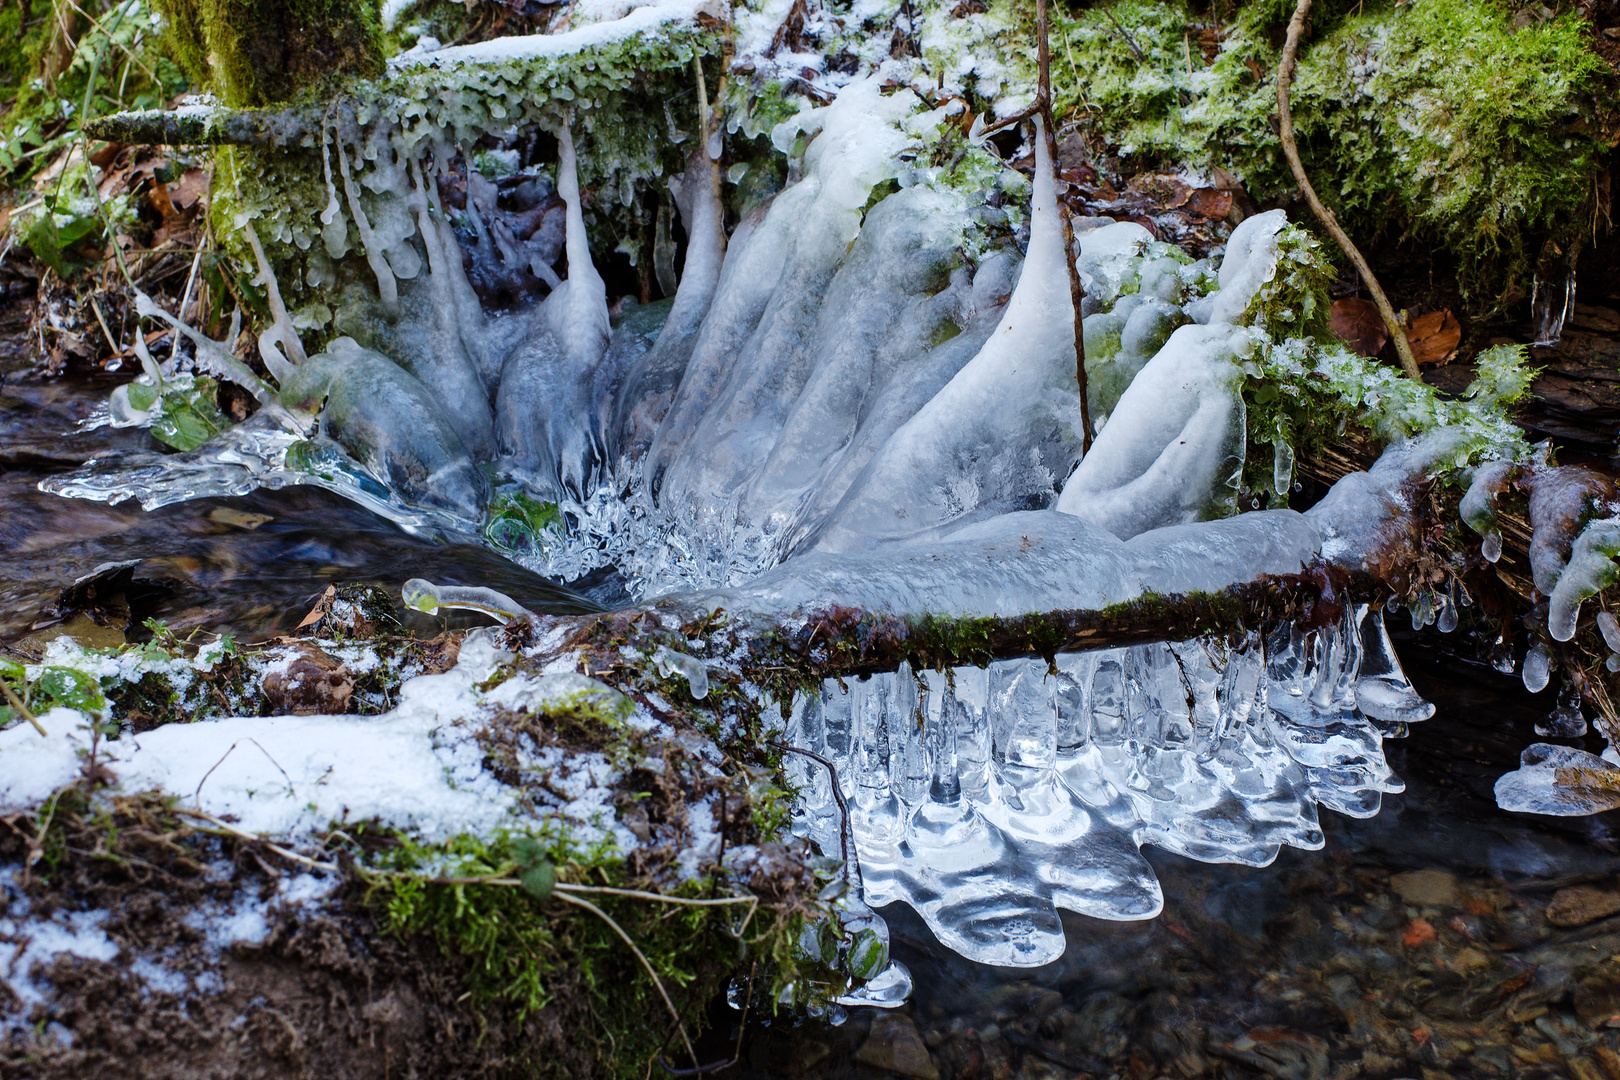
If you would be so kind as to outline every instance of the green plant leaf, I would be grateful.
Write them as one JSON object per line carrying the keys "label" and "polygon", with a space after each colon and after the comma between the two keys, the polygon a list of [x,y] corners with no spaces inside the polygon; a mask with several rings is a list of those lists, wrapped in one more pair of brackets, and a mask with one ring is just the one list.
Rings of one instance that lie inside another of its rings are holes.
{"label": "green plant leaf", "polygon": [[37,689],[54,703],[85,711],[98,711],[105,707],[106,701],[97,679],[85,673],[71,668],[53,666],[45,669],[37,684]]}
{"label": "green plant leaf", "polygon": [[887,966],[889,955],[887,943],[871,928],[860,931],[850,948],[848,956],[849,971],[854,978],[864,981],[873,978]]}

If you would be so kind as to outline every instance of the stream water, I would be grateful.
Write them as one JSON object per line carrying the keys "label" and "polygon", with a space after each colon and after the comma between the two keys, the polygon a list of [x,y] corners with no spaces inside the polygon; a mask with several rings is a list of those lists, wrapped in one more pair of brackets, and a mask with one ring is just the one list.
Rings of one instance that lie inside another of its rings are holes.
{"label": "stream water", "polygon": [[[1068,948],[1057,962],[1024,971],[978,966],[939,944],[904,904],[886,908],[896,954],[915,975],[916,996],[897,1012],[854,1008],[842,1026],[746,1020],[718,1005],[707,1047],[713,1061],[743,1055],[729,1075],[756,1077],[1048,1077],[1085,1075],[1378,1076],[1603,1076],[1620,1064],[1620,920],[1620,817],[1538,818],[1499,811],[1491,793],[1547,712],[1549,695],[1529,696],[1517,679],[1442,654],[1452,640],[1430,633],[1399,642],[1414,684],[1439,712],[1385,750],[1408,790],[1385,798],[1381,814],[1359,822],[1324,811],[1325,851],[1284,850],[1274,864],[1259,868],[1204,864],[1146,848],[1166,896],[1163,916],[1144,922],[1107,922],[1063,913]],[[67,584],[107,562],[138,559],[137,579],[150,582],[135,615],[255,641],[293,627],[329,583],[373,582],[395,590],[406,577],[490,585],[539,610],[578,613],[615,600],[616,582],[599,576],[582,592],[552,583],[479,546],[416,537],[328,492],[302,487],[182,503],[152,513],[42,494],[38,480],[94,457],[140,448],[148,437],[141,430],[78,429],[106,384],[23,380],[0,387],[0,545],[0,638],[14,642],[32,631],[39,611]]]}
{"label": "stream water", "polygon": [[[1146,848],[1166,895],[1163,915],[1145,923],[1110,923],[1064,914],[1068,948],[1060,962],[1017,973],[972,964],[939,945],[898,905],[885,911],[901,959],[916,978],[916,998],[898,1014],[858,1009],[841,1028],[751,1025],[739,1074],[753,1078],[923,1076],[967,1077],[1182,1076],[1384,1077],[1609,1076],[1620,1041],[1620,988],[1609,960],[1620,947],[1620,923],[1576,902],[1614,896],[1611,876],[1620,865],[1620,818],[1612,813],[1571,820],[1501,812],[1491,796],[1495,778],[1512,767],[1547,705],[1512,679],[1447,656],[1430,636],[1399,641],[1412,681],[1439,711],[1386,751],[1408,790],[1387,797],[1380,815],[1362,822],[1323,812],[1326,848],[1316,853],[1285,849],[1272,866],[1256,868],[1198,863]],[[715,1038],[716,1055],[732,1050]]]}

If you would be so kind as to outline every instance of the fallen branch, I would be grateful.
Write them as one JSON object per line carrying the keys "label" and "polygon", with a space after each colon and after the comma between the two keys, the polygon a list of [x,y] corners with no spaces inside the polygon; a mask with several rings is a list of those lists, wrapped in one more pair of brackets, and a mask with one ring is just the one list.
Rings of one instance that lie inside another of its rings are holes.
{"label": "fallen branch", "polygon": [[1305,173],[1295,140],[1290,104],[1290,91],[1305,21],[1313,0],[1299,0],[1289,24],[1277,80],[1281,144],[1292,171],[1311,209],[1356,268],[1369,291],[1396,348],[1403,369],[1410,378],[1419,379],[1420,375],[1404,326],[1377,280],[1370,266],[1338,222],[1334,213],[1321,202]]}

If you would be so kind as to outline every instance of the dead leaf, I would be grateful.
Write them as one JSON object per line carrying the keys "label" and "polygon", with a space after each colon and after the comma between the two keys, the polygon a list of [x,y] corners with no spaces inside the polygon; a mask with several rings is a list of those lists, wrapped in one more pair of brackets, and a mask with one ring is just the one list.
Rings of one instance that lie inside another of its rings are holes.
{"label": "dead leaf", "polygon": [[1408,338],[1414,358],[1419,365],[1440,365],[1449,362],[1455,355],[1462,336],[1459,322],[1453,314],[1448,310],[1423,314],[1412,321],[1408,334]]}
{"label": "dead leaf", "polygon": [[208,516],[211,521],[221,524],[252,530],[275,519],[269,515],[248,512],[225,506],[221,506],[213,509]]}
{"label": "dead leaf", "polygon": [[1232,191],[1213,188],[1200,188],[1192,191],[1184,207],[1189,211],[1213,220],[1225,219],[1231,211],[1233,200]]}
{"label": "dead leaf", "polygon": [[336,595],[335,585],[329,585],[316,604],[294,630],[298,630],[318,623],[329,614]]}
{"label": "dead leaf", "polygon": [[1189,200],[1193,190],[1186,182],[1175,176],[1167,174],[1145,173],[1133,177],[1126,188],[1130,192],[1137,193],[1152,201],[1157,209],[1164,210],[1181,207]]}
{"label": "dead leaf", "polygon": [[1330,319],[1333,332],[1347,343],[1360,355],[1368,357],[1376,356],[1388,340],[1388,333],[1377,307],[1372,301],[1364,298],[1346,297],[1333,302],[1330,313]]}

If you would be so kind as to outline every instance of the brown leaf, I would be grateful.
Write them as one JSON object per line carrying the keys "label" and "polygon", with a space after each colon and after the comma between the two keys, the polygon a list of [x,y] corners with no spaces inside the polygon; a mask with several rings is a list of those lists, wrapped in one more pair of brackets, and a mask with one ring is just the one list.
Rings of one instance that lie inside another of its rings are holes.
{"label": "brown leaf", "polygon": [[1333,332],[1347,343],[1360,355],[1369,357],[1376,356],[1388,340],[1388,333],[1376,305],[1369,299],[1348,297],[1334,301],[1331,307],[1330,319]]}
{"label": "brown leaf", "polygon": [[335,586],[329,585],[317,603],[298,625],[295,630],[301,629],[318,623],[329,614],[336,595]]}
{"label": "brown leaf", "polygon": [[1140,173],[1129,182],[1127,190],[1140,195],[1151,201],[1157,210],[1165,210],[1180,207],[1188,201],[1193,189],[1178,177],[1168,174]]}
{"label": "brown leaf", "polygon": [[1213,188],[1198,188],[1191,193],[1185,205],[1188,211],[1215,220],[1225,219],[1231,211],[1233,200],[1232,191]]}
{"label": "brown leaf", "polygon": [[1448,310],[1431,312],[1418,317],[1411,323],[1408,338],[1417,364],[1441,365],[1449,362],[1455,355],[1462,336],[1460,325],[1456,317]]}

